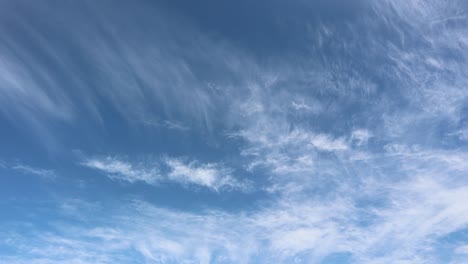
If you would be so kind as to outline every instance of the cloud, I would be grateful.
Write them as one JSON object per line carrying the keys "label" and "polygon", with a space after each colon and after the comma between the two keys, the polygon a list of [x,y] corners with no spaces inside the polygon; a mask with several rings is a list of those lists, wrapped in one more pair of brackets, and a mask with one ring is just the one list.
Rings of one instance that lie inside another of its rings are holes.
{"label": "cloud", "polygon": [[[249,212],[227,212],[207,209],[201,212],[185,212],[155,206],[143,201],[119,201],[117,210],[103,205],[99,206],[85,202],[72,201],[71,206],[65,206],[60,202],[64,215],[80,221],[80,225],[68,226],[63,221],[53,225],[53,231],[21,234],[11,227],[3,243],[10,248],[19,247],[26,250],[27,254],[5,258],[12,263],[43,261],[50,263],[60,260],[88,262],[92,260],[107,263],[141,258],[146,261],[161,261],[165,263],[181,263],[191,260],[220,263],[245,263],[255,261],[261,263],[300,261],[305,263],[318,262],[333,254],[345,252],[361,263],[397,261],[421,262],[433,258],[433,245],[438,243],[438,238],[457,231],[468,225],[468,216],[465,204],[467,193],[466,186],[451,186],[451,181],[440,177],[439,167],[430,174],[420,175],[402,180],[394,179],[381,180],[375,185],[375,178],[369,177],[366,182],[328,198],[310,196],[300,192],[294,192],[268,205]],[[176,161],[174,167],[181,167],[184,175],[186,170],[195,171],[204,175],[207,165],[192,165]],[[79,209],[81,218],[74,217],[76,210],[69,211],[77,206],[88,207]]]}
{"label": "cloud", "polygon": [[[6,47],[0,43],[0,62],[0,114],[7,118],[14,125],[23,130],[26,124],[38,136],[42,138],[44,143],[52,148],[55,144],[55,140],[50,134],[47,128],[47,122],[51,120],[58,122],[70,123],[73,119],[73,104],[66,96],[64,91],[60,89],[59,84],[53,80],[53,73],[47,71],[46,67],[35,61],[26,60],[16,56],[14,51]],[[33,74],[27,70],[31,68],[37,69]]]}
{"label": "cloud", "polygon": [[[229,189],[232,190],[246,190],[250,188],[250,183],[247,181],[242,181],[238,180],[232,176],[233,170],[216,163],[201,163],[197,161],[193,161],[187,162],[182,159],[172,158],[164,158],[158,161],[140,162],[130,162],[114,157],[109,157],[102,158],[93,158],[85,160],[82,164],[87,167],[104,172],[113,180],[118,180],[132,183],[137,182],[144,182],[148,184],[155,185],[164,182],[174,182],[186,186],[200,186],[217,191]],[[164,166],[164,171],[161,170]]]}
{"label": "cloud", "polygon": [[[464,228],[468,223],[468,215],[465,206],[462,201],[466,198],[466,187],[448,187],[434,179],[420,178],[392,186],[392,206],[375,210],[379,223],[362,232],[362,239],[365,246],[365,253],[362,257],[370,262],[375,255],[385,253],[380,258],[384,261],[394,259],[404,259],[409,260],[418,255],[424,259],[429,258],[437,244],[438,238]],[[411,248],[411,250],[402,250],[402,248]],[[414,252],[421,252],[416,256]]]}
{"label": "cloud", "polygon": [[359,146],[366,145],[368,141],[372,136],[371,132],[369,130],[363,129],[357,129],[353,131],[351,135],[351,141],[356,143]]}
{"label": "cloud", "polygon": [[348,146],[346,142],[343,138],[331,138],[330,136],[323,134],[317,134],[319,135],[315,135],[311,138],[311,142],[313,146],[320,150],[329,151],[337,151],[344,150],[348,149]]}
{"label": "cloud", "polygon": [[94,158],[85,160],[82,164],[87,167],[101,171],[105,173],[112,179],[117,180],[126,181],[131,183],[140,181],[149,184],[156,184],[161,178],[158,167],[150,166],[143,164],[132,164],[114,157],[108,157],[102,158]]}
{"label": "cloud", "polygon": [[[346,22],[345,30],[330,22],[322,21],[312,30],[311,51],[304,59],[286,57],[273,65],[259,66],[238,50],[213,41],[191,27],[181,38],[201,40],[189,49],[195,58],[206,57],[227,76],[219,85],[205,85],[189,61],[176,55],[185,52],[183,41],[170,40],[166,47],[143,46],[139,43],[155,43],[151,33],[135,31],[138,39],[123,41],[119,38],[104,39],[95,31],[75,25],[82,36],[77,38],[99,71],[98,91],[84,90],[85,98],[102,96],[128,120],[178,120],[179,115],[191,117],[192,122],[209,128],[218,120],[230,140],[237,140],[235,146],[240,163],[253,174],[261,176],[269,196],[264,200],[252,202],[253,210],[232,211],[217,209],[186,212],[158,207],[142,201],[117,201],[118,209],[99,214],[99,209],[88,213],[80,226],[62,226],[53,222],[53,232],[37,231],[26,234],[12,230],[2,242],[11,247],[27,251],[24,255],[7,257],[7,262],[90,262],[115,263],[132,261],[174,263],[196,261],[202,263],[296,262],[317,263],[334,254],[345,253],[358,263],[401,262],[417,263],[438,262],[438,244],[445,238],[465,229],[468,225],[467,192],[468,155],[464,143],[449,144],[439,136],[454,127],[460,127],[464,119],[466,98],[466,18],[457,12],[458,1],[381,1],[371,3],[366,14]],[[193,158],[164,158],[141,161],[109,156],[85,159],[83,165],[106,174],[110,179],[133,183],[142,182],[152,185],[168,182],[214,190],[246,190],[248,182],[234,176],[235,172],[221,161],[206,163]],[[30,99],[34,109],[24,115],[42,113],[53,116],[71,96],[52,98],[46,88],[30,85],[38,89]],[[4,101],[18,101],[16,93],[29,97],[18,83],[24,67],[8,66],[2,82],[11,84],[12,91],[3,88]],[[159,105],[165,112],[175,114],[175,119],[147,118]],[[122,23],[135,22],[111,20],[101,24],[110,35]],[[62,208],[65,215],[76,214],[78,206],[70,202]],[[182,129],[176,124],[163,121],[161,125],[171,129]],[[15,112],[32,106],[6,107],[8,111]],[[121,49],[113,50],[114,41]]]}
{"label": "cloud", "polygon": [[226,168],[219,164],[210,163],[204,164],[200,164],[194,161],[187,163],[185,163],[179,159],[169,158],[165,160],[166,165],[170,168],[168,175],[168,179],[183,184],[193,184],[203,186],[217,191],[221,189],[248,189],[248,184],[238,181],[231,175],[233,171],[230,169]]}
{"label": "cloud", "polygon": [[468,142],[468,128],[461,128],[463,129],[458,129],[460,130],[447,134],[450,136],[457,136],[459,140],[463,141]]}
{"label": "cloud", "polygon": [[455,250],[456,253],[459,254],[468,255],[468,245],[464,245],[457,247]]}
{"label": "cloud", "polygon": [[22,164],[18,165],[17,165],[10,167],[13,169],[22,172],[20,173],[36,175],[46,179],[52,179],[56,178],[56,174],[54,170],[48,170],[40,168],[37,168]]}
{"label": "cloud", "polygon": [[164,122],[164,126],[170,129],[173,129],[182,131],[186,131],[190,129],[189,127],[184,125],[178,122],[165,120],[167,121]]}
{"label": "cloud", "polygon": [[463,172],[468,170],[468,166],[465,161],[468,157],[468,153],[459,150],[427,149],[417,145],[413,145],[409,146],[400,144],[390,144],[385,146],[387,153],[395,158],[401,158],[400,163],[403,169],[409,171],[416,173],[419,175],[428,172],[432,174],[437,173],[441,173],[441,171],[450,172],[450,174],[457,172]]}
{"label": "cloud", "polygon": [[[326,254],[322,246],[333,240],[329,229],[310,227],[320,222],[324,223],[328,216],[327,209],[323,207],[313,214],[309,214],[307,218],[301,220],[301,213],[293,209],[308,209],[309,213],[315,210],[304,205],[296,208],[268,211],[253,215],[231,214],[211,210],[197,214],[159,208],[142,201],[120,203],[120,209],[110,217],[104,217],[102,210],[108,209],[91,209],[89,218],[79,222],[79,226],[72,227],[65,224],[53,224],[52,230],[47,233],[30,232],[29,239],[17,232],[17,226],[10,230],[9,234],[15,233],[16,238],[14,242],[8,239],[1,242],[5,246],[11,248],[21,247],[27,253],[15,256],[4,256],[11,263],[19,263],[23,262],[38,263],[42,261],[49,263],[61,261],[84,263],[95,261],[102,263],[111,263],[117,261],[126,262],[131,260],[158,261],[165,263],[182,263],[194,261],[201,263],[249,263],[256,257],[258,261],[265,262],[276,260],[284,261],[291,260],[296,253],[315,248],[320,248],[318,255]],[[102,223],[98,226],[88,227],[83,223],[91,223],[88,221]],[[319,213],[326,213],[322,217]]]}
{"label": "cloud", "polygon": [[189,131],[190,129],[190,127],[180,122],[176,121],[165,120],[161,121],[145,120],[141,122],[147,126],[155,127],[164,128],[172,130],[183,131]]}
{"label": "cloud", "polygon": [[[105,126],[119,119],[130,126],[136,123],[156,123],[148,120],[160,120],[156,126],[174,130],[185,131],[189,128],[211,131],[223,113],[218,107],[226,102],[230,91],[212,88],[224,82],[216,76],[235,80],[253,64],[243,51],[235,48],[227,42],[214,38],[193,25],[185,18],[161,8],[148,8],[151,4],[140,3],[132,5],[115,6],[108,8],[95,3],[87,3],[86,8],[72,4],[61,4],[54,7],[53,16],[47,17],[51,21],[68,21],[68,28],[61,23],[43,23],[42,14],[51,12],[50,6],[35,6],[35,11],[30,14],[26,3],[19,3],[12,16],[6,15],[0,29],[7,37],[0,44],[0,113],[22,129],[26,126],[37,136],[42,137],[46,148],[63,145],[54,134],[59,132],[54,128],[58,122],[72,131],[82,118],[95,125]],[[46,37],[51,31],[61,35],[61,40]],[[206,72],[200,70],[195,61],[207,64]],[[116,112],[115,119],[107,119],[107,112]],[[81,56],[69,56],[69,48]],[[239,65],[244,65],[244,70],[239,72]],[[68,46],[63,41],[76,44]],[[123,19],[115,19],[123,13]],[[150,32],[144,30],[150,24]],[[10,11],[10,6],[2,9]],[[9,23],[16,25],[8,28]]]}

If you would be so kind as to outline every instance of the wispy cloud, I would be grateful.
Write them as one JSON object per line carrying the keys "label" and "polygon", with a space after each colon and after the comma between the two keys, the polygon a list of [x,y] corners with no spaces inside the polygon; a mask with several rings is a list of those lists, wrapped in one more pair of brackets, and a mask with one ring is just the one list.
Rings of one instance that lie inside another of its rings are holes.
{"label": "wispy cloud", "polygon": [[178,159],[169,158],[165,160],[166,165],[169,166],[170,170],[168,174],[169,179],[182,184],[193,184],[202,186],[217,190],[228,188],[229,189],[248,189],[248,183],[237,180],[232,176],[233,170],[227,168],[219,164],[208,163],[206,164],[202,164],[193,161],[188,163]]}
{"label": "wispy cloud", "polygon": [[455,251],[458,254],[468,255],[468,245],[464,245],[457,247]]}
{"label": "wispy cloud", "polygon": [[239,180],[232,176],[233,170],[226,167],[220,164],[212,163],[201,163],[197,161],[185,161],[184,159],[172,158],[162,158],[156,161],[148,162],[131,162],[115,157],[106,157],[104,158],[94,158],[88,159],[82,163],[84,166],[101,171],[107,174],[111,179],[125,181],[132,183],[140,181],[148,184],[155,185],[164,182],[173,182],[178,183],[187,187],[194,186],[199,186],[211,189],[217,191],[229,189],[234,190],[248,190],[250,187],[250,182],[243,180]]}
{"label": "wispy cloud", "polygon": [[[272,206],[249,213],[229,213],[213,210],[195,213],[159,208],[142,201],[124,202],[119,205],[119,210],[109,217],[106,212],[94,207],[86,209],[88,213],[80,226],[55,225],[52,232],[23,236],[14,228],[7,234],[15,233],[15,240],[3,240],[7,247],[28,249],[26,254],[6,258],[12,261],[33,261],[45,260],[49,263],[60,260],[79,260],[86,263],[92,259],[108,263],[118,261],[127,261],[130,256],[137,256],[148,261],[162,261],[166,263],[174,263],[195,260],[208,263],[213,262],[245,263],[256,261],[263,263],[274,261],[285,263],[295,260],[307,263],[321,261],[330,254],[341,253],[352,254],[354,260],[364,263],[399,261],[421,262],[432,254],[430,246],[437,241],[437,236],[455,231],[468,223],[468,216],[463,202],[466,198],[466,188],[446,188],[438,183],[417,180],[396,186],[392,190],[390,206],[385,208],[370,207],[363,209],[357,208],[355,202],[341,198],[327,202],[306,200],[295,202],[285,200]],[[90,221],[101,223],[90,227],[85,224]],[[63,214],[69,215],[68,208]]]}
{"label": "wispy cloud", "polygon": [[[431,174],[410,179],[381,181],[377,184],[372,183],[372,177],[365,185],[358,185],[355,191],[347,190],[344,194],[331,199],[313,198],[294,193],[270,205],[251,212],[231,213],[214,210],[192,213],[160,208],[142,201],[125,202],[119,203],[119,210],[110,217],[101,209],[107,207],[93,205],[87,209],[80,209],[81,215],[83,223],[96,222],[100,224],[89,227],[85,224],[78,227],[54,226],[54,231],[46,234],[40,232],[26,237],[16,232],[14,242],[11,238],[3,241],[8,247],[28,249],[28,254],[6,257],[11,263],[44,260],[49,263],[60,260],[88,262],[92,259],[107,263],[126,260],[136,254],[147,261],[162,261],[166,263],[174,263],[195,260],[202,262],[248,262],[257,261],[264,264],[273,261],[286,263],[294,260],[304,262],[320,262],[327,256],[337,253],[351,254],[352,258],[362,263],[369,263],[394,261],[419,263],[430,258],[433,253],[431,246],[437,243],[439,237],[455,232],[468,224],[468,212],[465,205],[467,193],[466,186],[447,186],[451,182],[439,178],[440,171],[434,169]],[[188,171],[196,171],[205,177],[207,167],[185,164],[173,160],[176,173],[184,174]],[[70,206],[61,206],[64,215],[70,216]],[[79,202],[79,206],[86,206],[87,202]]]}
{"label": "wispy cloud", "polygon": [[39,176],[48,179],[52,179],[56,178],[56,174],[54,170],[50,170],[39,168],[33,167],[26,165],[22,164],[17,165],[11,167],[11,168],[25,174],[29,174]]}
{"label": "wispy cloud", "polygon": [[[61,23],[41,24],[36,14],[23,19],[29,11],[21,3],[15,11],[18,16],[3,16],[6,22],[0,25],[0,31],[6,36],[0,45],[0,113],[18,125],[32,128],[36,136],[47,139],[44,145],[50,147],[52,142],[59,144],[55,135],[54,124],[61,123],[70,128],[74,128],[76,118],[86,118],[100,126],[112,122],[102,114],[109,110],[117,112],[116,118],[126,120],[128,125],[135,124],[134,120],[159,120],[156,125],[183,132],[194,126],[202,130],[211,130],[221,112],[213,110],[225,101],[229,91],[212,89],[216,84],[216,80],[208,80],[199,74],[196,67],[190,63],[195,56],[208,64],[213,71],[208,75],[233,77],[238,71],[237,66],[247,59],[241,50],[236,49],[227,43],[218,41],[179,17],[169,15],[158,8],[151,12],[139,4],[137,8],[132,5],[118,6],[108,9],[94,3],[87,3],[88,8],[75,8],[71,5],[61,4],[55,7],[57,11],[50,19],[67,19],[70,27],[65,28]],[[77,61],[58,39],[45,37],[50,31],[61,32],[63,39],[75,43],[72,50],[83,55]],[[36,6],[36,12],[50,12],[50,6]],[[119,12],[125,12],[124,21],[112,18]],[[118,37],[115,32],[122,29],[121,25],[128,25],[133,29],[122,31]],[[157,26],[151,27],[150,34],[144,29],[145,21]],[[89,27],[77,21],[93,21],[95,26]],[[105,11],[106,15],[96,15],[93,10]],[[72,20],[66,15],[71,12],[78,20]],[[188,42],[192,48],[189,54],[185,51]],[[7,27],[9,23],[15,24],[15,28]],[[180,35],[173,32],[185,32]],[[24,40],[29,38],[28,45]]]}
{"label": "wispy cloud", "polygon": [[[208,211],[202,214],[189,213],[164,209],[139,201],[121,204],[118,217],[106,218],[94,211],[94,217],[84,221],[102,221],[100,226],[88,228],[84,225],[70,229],[66,226],[55,225],[53,232],[46,234],[35,233],[28,239],[18,234],[15,243],[11,244],[7,241],[5,246],[20,246],[28,251],[26,255],[6,257],[12,263],[26,261],[34,263],[42,260],[52,264],[60,260],[88,262],[92,260],[107,263],[118,261],[127,261],[132,255],[147,261],[161,261],[165,263],[181,263],[195,260],[201,263],[221,262],[249,263],[256,257],[258,261],[265,262],[276,260],[284,261],[289,260],[297,253],[316,248],[318,256],[326,253],[327,249],[337,236],[326,221],[330,216],[330,210],[324,207],[309,207],[305,205],[296,207],[265,211],[259,214],[249,215],[236,215],[215,211]],[[301,210],[306,210],[308,217],[303,220]],[[259,252],[270,253],[258,255]],[[97,244],[103,244],[98,249]]]}
{"label": "wispy cloud", "polygon": [[357,129],[353,131],[351,135],[351,141],[358,145],[359,146],[365,145],[367,144],[369,139],[373,136],[371,132],[369,130],[363,129]]}
{"label": "wispy cloud", "polygon": [[315,135],[311,138],[311,142],[313,146],[320,150],[329,151],[337,151],[344,150],[348,149],[348,146],[346,142],[343,138],[333,138],[327,135],[321,134],[317,134],[319,135]]}
{"label": "wispy cloud", "polygon": [[133,164],[115,157],[108,157],[102,158],[94,158],[85,160],[82,164],[87,167],[94,169],[99,170],[105,173],[112,179],[117,180],[126,181],[131,183],[139,181],[144,182],[150,184],[156,184],[161,178],[160,174],[159,169],[156,164],[152,166],[147,164]]}
{"label": "wispy cloud", "polygon": [[165,128],[173,130],[184,131],[189,131],[190,129],[190,127],[180,122],[176,121],[165,120],[163,121],[156,121],[146,120],[142,123],[148,126],[156,127]]}
{"label": "wispy cloud", "polygon": [[[190,212],[158,207],[142,201],[117,201],[115,211],[80,210],[87,202],[59,203],[64,216],[82,213],[80,226],[63,226],[52,222],[53,231],[34,230],[23,234],[21,227],[7,229],[3,244],[27,253],[4,258],[10,263],[74,263],[100,262],[105,263],[140,262],[187,263],[252,263],[318,263],[335,254],[350,256],[349,262],[370,263],[437,263],[437,244],[468,227],[467,187],[468,161],[463,123],[466,118],[467,83],[467,18],[458,1],[415,1],[391,0],[368,3],[365,15],[348,20],[344,30],[326,20],[311,26],[310,56],[286,57],[273,65],[260,66],[238,49],[214,40],[187,24],[179,25],[184,30],[180,41],[165,30],[117,31],[121,25],[145,28],[123,15],[124,20],[110,18],[100,24],[110,38],[103,38],[101,32],[72,23],[78,36],[69,36],[78,42],[96,73],[92,82],[97,90],[89,89],[82,75],[75,80],[82,89],[79,98],[90,109],[100,109],[97,98],[103,98],[127,120],[165,120],[146,124],[184,131],[195,123],[210,130],[216,121],[236,143],[232,155],[253,174],[266,175],[261,179],[269,195],[264,203],[253,203],[254,210],[231,211],[218,209]],[[81,164],[118,181],[156,185],[171,182],[187,187],[196,186],[219,192],[226,190],[248,190],[252,183],[236,176],[236,171],[221,161],[204,162],[198,157],[133,160],[129,158],[107,156],[86,158]],[[0,66],[0,100],[2,113],[36,123],[49,118],[69,122],[76,115],[69,92],[55,93],[59,88],[52,72],[34,72],[43,65],[35,62],[30,70],[10,53]],[[226,76],[220,88],[203,80],[189,62],[199,59],[220,70],[206,75]],[[38,175],[47,174],[42,170],[20,165],[16,170]],[[190,59],[177,55],[186,53],[184,46],[194,38]],[[458,136],[461,142],[444,142],[440,134]],[[453,245],[455,254],[466,254],[466,245]],[[74,72],[73,63],[63,61],[65,71],[71,76]],[[138,37],[127,41],[114,36],[114,32]],[[151,12],[140,10],[145,18],[158,17]],[[185,116],[193,123],[174,122]],[[162,48],[147,43],[164,42]],[[165,16],[155,24],[166,25]],[[166,113],[167,117],[153,116],[154,113]],[[34,228],[37,223],[29,223],[28,228]]]}
{"label": "wispy cloud", "polygon": [[462,128],[454,132],[447,134],[450,136],[455,136],[459,138],[457,139],[468,142],[468,128]]}

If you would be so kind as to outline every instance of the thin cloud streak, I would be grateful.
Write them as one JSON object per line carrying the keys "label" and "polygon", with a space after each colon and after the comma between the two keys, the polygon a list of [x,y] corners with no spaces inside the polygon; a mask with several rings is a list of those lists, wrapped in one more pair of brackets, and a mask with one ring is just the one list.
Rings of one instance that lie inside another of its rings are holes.
{"label": "thin cloud streak", "polygon": [[90,158],[81,163],[83,166],[106,173],[108,177],[114,180],[123,181],[131,183],[138,182],[143,182],[152,185],[158,185],[165,182],[174,182],[187,187],[196,186],[204,187],[215,191],[228,190],[237,190],[246,191],[250,189],[251,185],[248,181],[243,180],[239,180],[232,176],[233,170],[226,167],[220,164],[210,163],[201,163],[197,161],[185,161],[184,159],[172,158],[162,158],[158,160],[150,162],[131,162],[115,157],[109,157],[102,158]]}

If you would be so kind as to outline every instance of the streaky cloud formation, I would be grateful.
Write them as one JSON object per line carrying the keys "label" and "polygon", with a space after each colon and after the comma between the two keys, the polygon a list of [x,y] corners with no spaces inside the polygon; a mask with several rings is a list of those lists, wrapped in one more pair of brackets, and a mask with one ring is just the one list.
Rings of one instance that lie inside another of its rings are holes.
{"label": "streaky cloud formation", "polygon": [[[187,186],[196,185],[208,188],[217,191],[224,189],[232,189],[247,190],[249,187],[249,183],[245,181],[240,181],[232,177],[232,170],[219,164],[207,163],[205,164],[194,161],[187,162],[182,159],[172,158],[163,158],[158,162],[147,162],[131,163],[115,157],[109,157],[102,158],[94,158],[88,159],[82,163],[84,166],[104,172],[110,178],[114,180],[125,181],[131,183],[140,181],[152,185],[156,185],[162,182],[172,181]],[[161,172],[161,167],[165,167],[165,171]]]}
{"label": "streaky cloud formation", "polygon": [[136,181],[141,181],[150,184],[156,184],[160,177],[159,168],[157,167],[149,167],[143,164],[138,164],[134,165],[116,158],[110,157],[106,157],[102,159],[89,159],[84,162],[83,161],[83,165],[94,169],[99,170],[105,173],[112,179],[118,180],[125,181],[132,183]]}
{"label": "streaky cloud formation", "polygon": [[194,3],[176,0],[119,2],[99,1],[34,3],[20,0],[0,4],[0,165],[0,262],[10,263],[463,263],[468,259],[468,47],[468,4],[461,0],[303,1],[205,1]]}
{"label": "streaky cloud formation", "polygon": [[166,159],[165,162],[170,169],[168,176],[169,179],[184,184],[194,184],[218,190],[222,188],[243,189],[249,188],[248,183],[246,182],[240,182],[231,176],[232,172],[230,169],[226,168],[219,164],[208,163],[206,164],[198,164],[195,162],[184,163],[183,161],[176,159]]}
{"label": "streaky cloud formation", "polygon": [[40,168],[36,168],[26,165],[16,165],[11,168],[13,169],[22,172],[22,173],[36,175],[41,177],[46,178],[52,179],[56,177],[56,175],[54,171],[52,170],[48,170]]}

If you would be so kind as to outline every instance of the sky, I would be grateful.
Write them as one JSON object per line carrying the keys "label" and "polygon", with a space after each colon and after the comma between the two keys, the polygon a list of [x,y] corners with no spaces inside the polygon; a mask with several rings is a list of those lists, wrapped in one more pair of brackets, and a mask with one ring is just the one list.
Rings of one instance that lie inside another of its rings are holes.
{"label": "sky", "polygon": [[212,0],[194,1],[172,0],[60,0],[0,0],[0,263],[19,264],[156,263],[468,263],[468,2],[463,0],[290,0]]}

